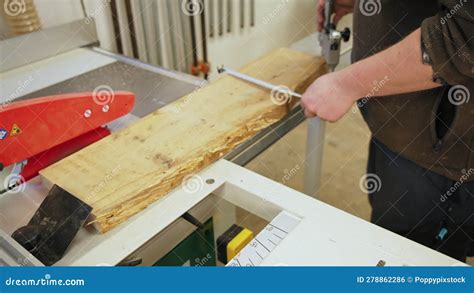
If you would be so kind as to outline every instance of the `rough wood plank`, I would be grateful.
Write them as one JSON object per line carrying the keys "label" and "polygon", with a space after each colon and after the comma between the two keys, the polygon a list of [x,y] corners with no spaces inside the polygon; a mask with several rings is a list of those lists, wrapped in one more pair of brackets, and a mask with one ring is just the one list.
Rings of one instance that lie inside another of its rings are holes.
{"label": "rough wood plank", "polygon": [[[57,184],[93,207],[93,222],[98,230],[104,233],[126,220],[166,194],[181,183],[186,176],[197,172],[231,151],[238,145],[285,116],[289,107],[276,105],[271,101],[269,92],[233,78],[226,76],[145,117],[129,127],[98,142],[49,167],[41,172],[42,177],[51,184]],[[324,61],[315,57],[287,49],[280,49],[245,67],[243,72],[278,85],[284,85],[301,93],[314,79],[325,72]]]}

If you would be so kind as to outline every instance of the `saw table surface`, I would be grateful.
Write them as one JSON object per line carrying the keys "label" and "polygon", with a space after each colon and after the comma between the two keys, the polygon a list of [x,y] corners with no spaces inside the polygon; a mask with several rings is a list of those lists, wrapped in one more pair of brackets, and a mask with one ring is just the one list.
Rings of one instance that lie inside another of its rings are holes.
{"label": "saw table surface", "polygon": [[[58,185],[93,207],[93,222],[100,232],[106,232],[123,222],[169,192],[175,187],[181,184],[186,177],[203,169],[261,130],[282,119],[289,111],[288,105],[280,106],[273,103],[269,92],[230,77],[224,77],[145,117],[131,126],[104,139],[82,150],[46,169],[41,172],[42,178],[49,183]],[[322,59],[287,49],[281,49],[245,67],[242,72],[278,85],[284,85],[298,92],[302,92],[314,79],[326,72]]]}
{"label": "saw table surface", "polygon": [[[22,100],[50,95],[86,91],[90,92],[102,85],[107,85],[116,90],[132,89],[136,93],[136,106],[132,113],[107,125],[114,132],[131,124],[152,111],[156,110],[188,93],[192,92],[202,81],[201,79],[138,62],[132,59],[122,60],[119,55],[110,56],[94,49],[86,48],[81,48],[8,71],[0,73],[0,90],[13,94],[0,96],[0,103],[9,103],[11,99]],[[48,193],[48,189],[42,186],[40,178],[35,178],[26,184],[23,192],[1,195],[0,200],[0,230],[9,235],[14,231],[27,223]],[[11,168],[7,168],[4,172],[0,173],[0,180],[3,189],[3,181],[11,173]],[[136,81],[130,79],[131,74],[138,80]]]}

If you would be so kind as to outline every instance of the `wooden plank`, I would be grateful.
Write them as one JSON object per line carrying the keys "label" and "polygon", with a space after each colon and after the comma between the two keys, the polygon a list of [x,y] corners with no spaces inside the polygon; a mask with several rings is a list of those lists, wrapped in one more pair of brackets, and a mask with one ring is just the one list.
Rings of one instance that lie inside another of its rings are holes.
{"label": "wooden plank", "polygon": [[[228,153],[261,130],[283,118],[288,113],[288,106],[278,106],[272,102],[269,92],[229,76],[224,76],[165,107],[141,119],[131,126],[104,139],[80,151],[42,171],[41,175],[46,182],[58,185],[93,207],[93,222],[99,231],[105,233],[160,198],[182,183],[184,177],[199,171]],[[323,60],[308,55],[287,49],[280,49],[243,68],[242,72],[278,85],[284,85],[298,92],[302,92],[315,79],[326,72]]]}

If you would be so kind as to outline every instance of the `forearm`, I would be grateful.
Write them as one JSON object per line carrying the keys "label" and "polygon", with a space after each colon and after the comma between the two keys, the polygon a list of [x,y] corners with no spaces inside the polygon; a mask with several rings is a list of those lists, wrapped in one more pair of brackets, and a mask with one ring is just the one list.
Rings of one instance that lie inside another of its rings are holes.
{"label": "forearm", "polygon": [[[392,47],[360,61],[340,71],[324,75],[313,82],[303,95],[301,102],[307,117],[317,116],[326,121],[336,121],[349,111],[355,102],[361,98],[386,96],[419,91],[435,88],[442,85],[432,81],[439,81],[444,84],[472,86],[474,72],[472,68],[472,51],[474,47],[474,23],[471,12],[474,11],[474,2],[451,0],[438,0],[445,8],[441,9],[437,14],[423,21],[420,28]],[[422,55],[424,61],[430,65],[423,64]],[[422,53],[422,43],[425,52]]]}
{"label": "forearm", "polygon": [[344,86],[348,86],[354,93],[354,99],[356,100],[365,96],[384,96],[404,93],[424,90],[434,88],[440,86],[440,84],[433,82],[433,71],[431,66],[422,63],[421,40],[420,29],[417,30],[395,45],[383,51],[356,63],[339,72],[340,81]]}

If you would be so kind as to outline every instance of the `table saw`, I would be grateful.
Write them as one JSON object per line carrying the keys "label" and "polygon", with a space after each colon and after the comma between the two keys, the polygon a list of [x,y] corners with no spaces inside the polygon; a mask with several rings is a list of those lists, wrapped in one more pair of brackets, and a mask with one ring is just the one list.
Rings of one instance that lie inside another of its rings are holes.
{"label": "table saw", "polygon": [[[286,133],[304,121],[302,110],[297,106],[283,119],[242,144],[231,153],[198,174],[200,189],[191,196],[184,185],[176,188],[166,196],[109,232],[101,234],[89,227],[82,228],[74,239],[63,258],[54,265],[63,266],[91,266],[210,265],[225,265],[217,260],[215,242],[229,227],[237,222],[236,209],[244,209],[268,224],[264,227],[254,231],[255,236],[226,264],[230,266],[277,265],[361,265],[365,266],[388,265],[463,265],[455,260],[346,213],[252,172],[242,167]],[[136,94],[136,106],[131,113],[107,126],[114,132],[119,130],[201,86],[203,81],[198,78],[164,69],[93,47],[97,40],[89,23],[80,22],[87,32],[61,51],[53,53],[40,50],[31,54],[31,46],[19,46],[5,64],[6,71],[1,73],[3,93],[14,93],[13,97],[2,97],[2,103],[45,96],[86,91],[106,84],[117,90],[126,90]],[[0,198],[0,264],[5,265],[43,265],[37,259],[12,239],[10,235],[19,227],[26,224],[45,197],[48,191],[39,178],[34,178],[25,184],[23,192],[3,194]],[[2,49],[16,44],[0,44]],[[182,217],[190,214],[192,221]]]}

